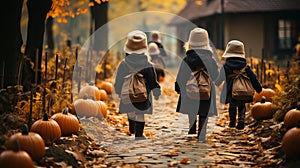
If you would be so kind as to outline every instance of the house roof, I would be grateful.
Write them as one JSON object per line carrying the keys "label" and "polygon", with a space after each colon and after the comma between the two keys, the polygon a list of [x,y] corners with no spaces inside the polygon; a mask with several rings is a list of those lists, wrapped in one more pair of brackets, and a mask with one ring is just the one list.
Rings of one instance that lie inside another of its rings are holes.
{"label": "house roof", "polygon": [[[263,12],[282,11],[291,10],[300,10],[300,0],[224,0],[224,13],[230,13]],[[221,0],[213,0],[209,3],[207,5],[206,1],[208,0],[202,0],[202,3],[203,2],[201,6],[196,5],[196,0],[189,0],[186,6],[185,7],[178,15],[189,20],[193,20],[199,18],[209,16],[216,14],[220,14],[221,12],[222,5],[221,4]],[[182,20],[179,20],[175,18],[169,23],[174,25],[182,23]]]}

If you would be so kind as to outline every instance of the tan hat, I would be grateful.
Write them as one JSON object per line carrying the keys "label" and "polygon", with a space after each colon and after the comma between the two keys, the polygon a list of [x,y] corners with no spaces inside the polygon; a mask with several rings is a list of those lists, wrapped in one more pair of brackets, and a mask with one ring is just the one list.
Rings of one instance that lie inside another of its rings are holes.
{"label": "tan hat", "polygon": [[156,30],[152,30],[154,31],[151,31],[151,40],[153,41],[160,42],[161,44],[160,33],[160,32]]}
{"label": "tan hat", "polygon": [[193,49],[202,49],[211,51],[211,48],[209,44],[209,40],[208,33],[205,29],[201,28],[194,28],[190,33],[188,42],[187,42],[189,46]]}
{"label": "tan hat", "polygon": [[160,54],[160,51],[156,43],[152,42],[151,42],[148,47],[148,51],[149,55],[156,55]]}
{"label": "tan hat", "polygon": [[127,40],[124,46],[124,51],[129,54],[134,54],[132,53],[138,54],[142,54],[147,52],[147,38],[145,33],[141,31],[137,30],[136,30],[129,32],[127,36]]}
{"label": "tan hat", "polygon": [[244,58],[245,60],[245,55],[244,44],[240,41],[236,40],[233,40],[229,41],[226,47],[226,49],[222,57],[224,58],[228,58],[235,57]]}

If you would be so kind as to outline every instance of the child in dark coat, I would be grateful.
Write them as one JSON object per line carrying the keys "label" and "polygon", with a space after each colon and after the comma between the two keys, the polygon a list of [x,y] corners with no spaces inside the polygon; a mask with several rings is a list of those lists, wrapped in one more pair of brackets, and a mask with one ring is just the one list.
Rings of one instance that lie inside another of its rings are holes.
{"label": "child in dark coat", "polygon": [[129,124],[129,130],[131,134],[135,134],[135,140],[144,139],[146,138],[143,135],[144,126],[145,126],[144,114],[152,114],[153,106],[151,90],[156,100],[158,99],[161,93],[160,86],[156,79],[156,74],[152,65],[149,61],[147,54],[146,56],[148,46],[147,45],[147,39],[145,33],[138,30],[134,30],[136,31],[129,32],[127,36],[127,40],[123,50],[126,52],[126,56],[124,59],[119,65],[117,69],[116,77],[114,85],[116,94],[118,94],[120,98],[123,90],[128,88],[123,88],[124,78],[130,74],[133,68],[134,69],[142,74],[146,81],[146,86],[148,97],[147,101],[131,103],[127,104],[120,101],[119,110],[120,113],[127,113]]}
{"label": "child in dark coat", "polygon": [[162,82],[165,76],[164,67],[165,69],[165,64],[163,59],[161,55],[160,56],[160,51],[156,43],[149,43],[148,50],[149,56],[151,57],[151,61],[154,65],[155,71],[157,75],[157,80],[158,82]]}
{"label": "child in dark coat", "polygon": [[[175,86],[175,91],[180,94],[176,111],[184,114],[188,114],[189,122],[189,129],[188,134],[196,134],[197,126],[197,116],[198,118],[198,141],[206,141],[206,136],[207,116],[217,115],[216,100],[216,93],[214,87],[214,82],[217,78],[219,74],[218,68],[217,64],[215,60],[212,56],[212,50],[209,44],[209,40],[208,33],[205,29],[199,28],[195,28],[190,32],[190,36],[186,46],[186,56],[181,63],[176,79]],[[197,71],[197,69],[202,69],[209,74],[210,78],[210,83],[211,87],[210,94],[210,98],[207,100],[192,100],[187,96],[186,85],[188,81],[192,76],[191,72]]]}
{"label": "child in dark coat", "polygon": [[[236,40],[231,40],[233,41],[228,42],[226,49],[222,57],[227,59],[226,60],[220,71],[220,75],[216,83],[217,86],[221,85],[222,82],[225,81],[225,83],[222,89],[220,100],[222,104],[229,104],[229,116],[230,120],[229,127],[235,127],[240,130],[244,129],[244,123],[246,108],[245,103],[253,102],[253,98],[248,100],[237,100],[233,98],[232,99],[233,79],[232,75],[235,70],[241,70],[245,68],[246,73],[250,80],[255,91],[259,93],[262,91],[262,87],[256,76],[247,64],[245,56],[244,44],[240,41]],[[236,126],[236,118],[237,108],[238,110],[238,122]]]}

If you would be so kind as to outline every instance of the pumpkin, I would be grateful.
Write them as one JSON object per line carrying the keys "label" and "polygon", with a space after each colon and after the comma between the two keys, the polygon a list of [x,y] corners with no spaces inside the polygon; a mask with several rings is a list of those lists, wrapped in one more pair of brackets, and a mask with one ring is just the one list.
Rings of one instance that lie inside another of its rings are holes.
{"label": "pumpkin", "polygon": [[273,103],[269,102],[266,102],[266,99],[263,95],[261,102],[258,102],[253,105],[250,110],[252,117],[257,120],[265,119],[269,119],[273,117],[274,113],[275,113],[276,107]]}
{"label": "pumpkin", "polygon": [[14,141],[14,150],[6,150],[1,153],[0,158],[0,167],[3,168],[21,168],[19,167],[26,168],[33,168],[35,167],[33,162],[30,156],[27,152],[19,150],[18,142],[16,141]]}
{"label": "pumpkin", "polygon": [[99,90],[100,94],[100,100],[103,101],[107,101],[108,97],[107,92],[103,89],[101,89]]}
{"label": "pumpkin", "polygon": [[160,83],[164,81],[164,77],[163,76],[159,76],[158,82]]}
{"label": "pumpkin", "polygon": [[96,100],[100,100],[101,98],[101,94],[99,90],[94,84],[93,82],[90,82],[89,85],[86,86],[80,89],[78,97],[81,98],[82,98],[86,95],[89,97],[87,98],[94,97],[96,98]]}
{"label": "pumpkin", "polygon": [[299,120],[296,127],[293,128],[288,130],[284,135],[282,141],[282,146],[283,150],[285,153],[287,157],[287,158],[291,159],[296,158],[294,159],[299,159],[300,157],[300,124],[300,120]]}
{"label": "pumpkin", "polygon": [[96,101],[99,107],[99,109],[97,115],[98,117],[102,118],[106,118],[107,114],[108,107],[105,102],[101,101]]}
{"label": "pumpkin", "polygon": [[38,133],[44,140],[46,145],[52,145],[53,142],[59,140],[61,136],[61,131],[60,127],[56,121],[50,118],[49,120],[47,113],[45,111],[43,118],[43,119],[38,120],[33,123],[31,128],[30,131],[33,132]]}
{"label": "pumpkin", "polygon": [[112,94],[112,93],[114,89],[113,84],[110,82],[106,81],[102,81],[99,85],[100,90],[101,89],[104,89],[107,93],[108,94]]}
{"label": "pumpkin", "polygon": [[260,102],[263,96],[265,97],[267,102],[271,102],[272,101],[272,97],[275,95],[275,91],[270,88],[263,88],[261,92],[259,93],[255,92],[254,97],[254,102],[257,103],[255,102]]}
{"label": "pumpkin", "polygon": [[5,143],[5,147],[10,150],[13,150],[14,148],[14,141],[17,141],[19,145],[19,149],[22,150],[26,151],[31,157],[32,159],[37,161],[41,159],[44,156],[45,152],[45,144],[43,139],[39,134],[32,132],[28,132],[28,127],[25,123],[25,125],[23,125],[21,129],[23,131],[20,133],[16,133],[11,136]]}
{"label": "pumpkin", "polygon": [[289,129],[296,126],[298,121],[300,120],[300,104],[296,109],[292,109],[287,112],[284,118],[284,127],[288,129]]}
{"label": "pumpkin", "polygon": [[63,111],[62,113],[58,113],[54,114],[51,118],[57,122],[60,127],[62,136],[69,136],[69,135],[77,133],[79,129],[79,122],[76,116],[72,114],[69,113],[70,110],[67,106]]}
{"label": "pumpkin", "polygon": [[99,106],[96,102],[96,101],[89,99],[87,99],[87,95],[85,95],[83,99],[78,99],[74,101],[74,104],[75,110],[78,116],[83,117],[81,116],[92,117],[96,117],[98,113],[98,110]]}

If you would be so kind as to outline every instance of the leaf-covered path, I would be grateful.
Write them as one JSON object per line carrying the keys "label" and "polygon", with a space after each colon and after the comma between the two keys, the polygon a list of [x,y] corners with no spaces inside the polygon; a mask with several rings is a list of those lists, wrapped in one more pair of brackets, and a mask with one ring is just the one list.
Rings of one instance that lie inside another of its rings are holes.
{"label": "leaf-covered path", "polygon": [[[163,83],[161,83],[163,93],[159,100],[154,102],[154,114],[146,116],[146,124],[144,133],[148,139],[136,141],[133,136],[128,136],[128,127],[126,115],[121,115],[116,113],[118,105],[116,104],[110,106],[110,111],[115,115],[109,115],[108,121],[100,121],[97,119],[80,119],[86,133],[95,140],[96,144],[107,151],[98,155],[99,165],[113,167],[168,167],[172,166],[177,167],[252,167],[276,167],[282,164],[282,152],[278,146],[279,144],[276,133],[279,133],[281,124],[276,125],[271,121],[267,121],[260,123],[256,122],[247,114],[246,128],[242,131],[238,131],[227,127],[229,118],[227,114],[226,107],[220,105],[219,110],[220,116],[210,117],[208,121],[208,127],[207,142],[198,142],[195,135],[187,135],[188,127],[188,120],[186,115],[175,112],[178,96],[173,88],[174,79],[171,75],[167,75]],[[96,160],[97,156],[95,153]]]}

